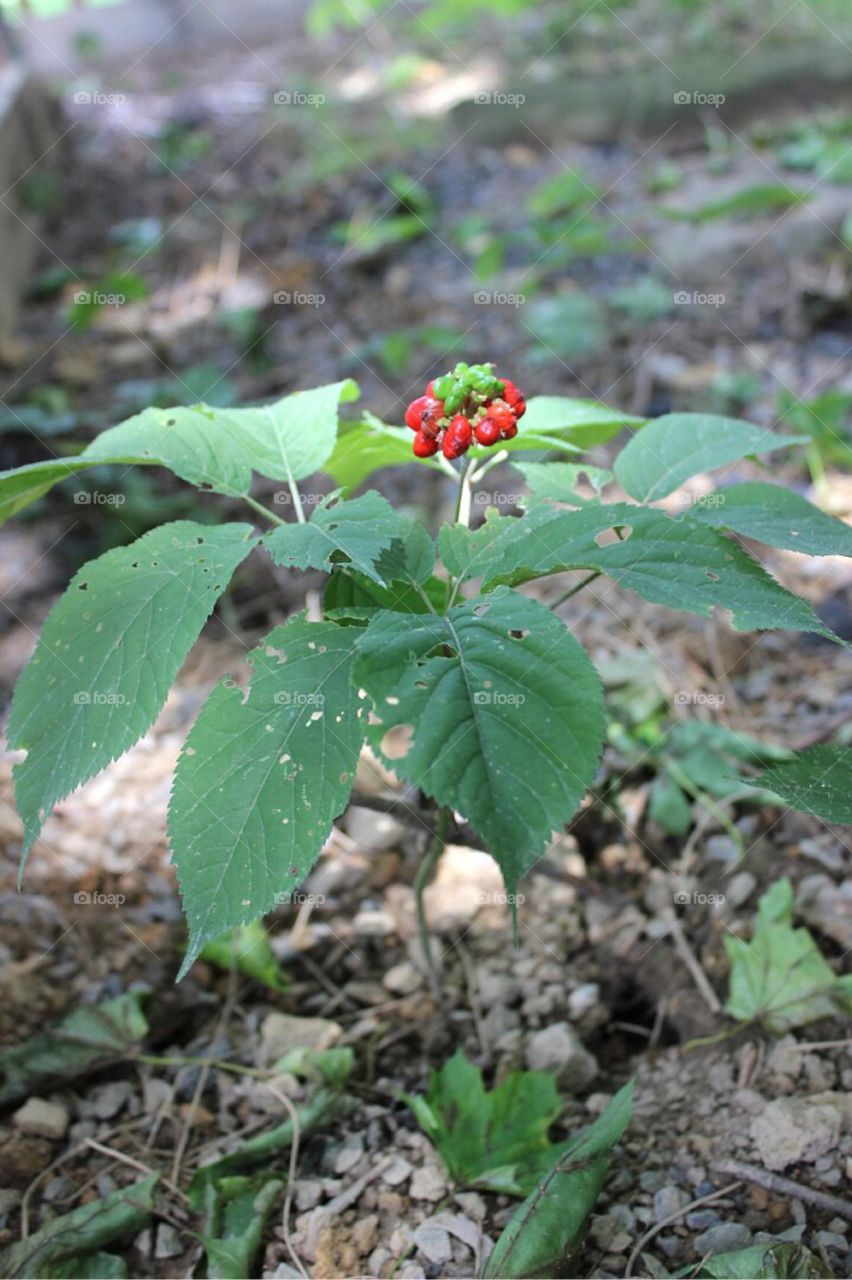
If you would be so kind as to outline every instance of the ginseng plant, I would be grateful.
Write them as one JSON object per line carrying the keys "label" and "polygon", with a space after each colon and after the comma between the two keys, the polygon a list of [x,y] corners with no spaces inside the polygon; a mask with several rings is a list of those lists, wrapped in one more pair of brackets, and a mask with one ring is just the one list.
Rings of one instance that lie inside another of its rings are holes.
{"label": "ginseng plant", "polygon": [[[52,806],[127,750],[151,727],[188,652],[239,565],[255,550],[280,565],[327,572],[321,621],[299,613],[272,630],[250,655],[250,680],[226,679],[212,690],[189,734],[176,768],[167,825],[190,931],[182,975],[207,941],[292,899],[347,805],[365,741],[420,798],[436,839],[418,878],[419,891],[451,825],[465,822],[502,868],[508,896],[577,809],[598,770],[606,729],[602,687],[592,660],[556,612],[561,604],[601,574],[658,605],[706,616],[719,606],[738,630],[782,628],[834,637],[807,602],[785,590],[744,548],[737,536],[814,555],[852,554],[852,530],[784,487],[762,481],[733,484],[673,515],[656,505],[694,476],[801,441],[725,417],[685,413],[645,422],[593,402],[538,395],[526,405],[519,389],[489,365],[458,364],[408,407],[405,428],[386,425],[368,413],[340,422],[340,405],[359,395],[351,381],[320,387],[260,407],[148,409],[97,436],[77,457],[46,460],[0,474],[0,513],[5,520],[67,478],[104,465],[164,467],[198,489],[243,501],[260,523],[171,521],[83,565],[51,612],[14,695],[8,726],[9,746],[27,754],[15,766],[16,799],[25,827],[21,867]],[[844,747],[823,745],[779,765],[761,780],[785,802],[837,821],[851,820]],[[375,470],[405,463],[445,474],[457,487],[456,516],[433,536],[374,490],[351,496]],[[484,477],[497,462],[510,462],[520,476],[513,506],[482,502]],[[609,472],[585,463],[581,452],[625,428],[632,434]],[[525,583],[571,574],[549,606],[522,591]],[[323,472],[335,488],[318,502],[304,503],[298,483]],[[269,509],[252,494],[254,474],[285,485]],[[603,491],[616,482],[623,497],[607,502]],[[485,520],[471,530],[471,514],[487,507]]]}

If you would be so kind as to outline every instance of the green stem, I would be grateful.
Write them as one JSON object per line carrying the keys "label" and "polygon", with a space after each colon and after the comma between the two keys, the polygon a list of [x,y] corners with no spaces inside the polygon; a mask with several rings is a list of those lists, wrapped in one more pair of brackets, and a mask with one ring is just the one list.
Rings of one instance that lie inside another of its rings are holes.
{"label": "green stem", "polygon": [[506,460],[509,456],[509,451],[504,448],[492,457],[484,462],[480,468],[471,475],[470,482],[472,486],[478,484],[488,472]]}
{"label": "green stem", "polygon": [[437,973],[434,965],[430,943],[430,933],[425,911],[424,893],[439,860],[445,848],[450,819],[450,812],[443,807],[438,810],[434,836],[429,849],[418,869],[414,882],[415,906],[417,924],[420,942],[426,966],[434,984],[437,980]]}
{"label": "green stem", "polygon": [[551,610],[555,610],[589,584],[602,575],[600,571],[595,570],[585,578],[575,584],[548,606]]}
{"label": "green stem", "polygon": [[173,1056],[135,1055],[133,1060],[154,1066],[175,1067],[193,1066],[198,1065],[211,1067],[233,1073],[251,1076],[260,1079],[266,1079],[271,1078],[272,1073],[244,1066],[221,1059],[190,1056]]}
{"label": "green stem", "polygon": [[244,501],[260,514],[274,524],[283,526],[286,522],[272,512],[250,495],[244,495]]}
{"label": "green stem", "polygon": [[472,467],[471,459],[467,459],[462,467],[459,480],[459,487],[456,506],[454,523],[461,524],[467,527],[470,521],[472,494],[470,482]]}
{"label": "green stem", "polygon": [[744,854],[744,844],[742,834],[724,810],[718,806],[710,795],[695,785],[692,780],[676,761],[668,760],[665,766],[666,770],[675,782],[694,800],[713,815],[734,842],[740,858]]}

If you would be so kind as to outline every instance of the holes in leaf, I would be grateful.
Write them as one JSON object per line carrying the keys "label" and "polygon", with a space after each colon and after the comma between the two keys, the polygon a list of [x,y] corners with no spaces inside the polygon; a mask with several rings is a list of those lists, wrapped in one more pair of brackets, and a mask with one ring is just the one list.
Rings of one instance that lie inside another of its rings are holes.
{"label": "holes in leaf", "polygon": [[399,698],[393,695],[389,695],[385,698],[385,702],[390,706],[395,706],[399,705]]}
{"label": "holes in leaf", "polygon": [[529,629],[510,629],[508,633],[510,638],[518,640],[523,640],[530,634]]}
{"label": "holes in leaf", "polygon": [[704,572],[706,577],[711,581],[716,582],[720,581],[720,576],[708,569],[705,569]]}
{"label": "holes in leaf", "polygon": [[205,541],[203,537],[199,536],[195,538],[198,545],[203,545],[204,541]]}
{"label": "holes in leaf", "polygon": [[594,540],[596,545],[601,548],[620,542],[626,541],[632,534],[633,530],[631,526],[627,525],[605,529],[596,534]]}
{"label": "holes in leaf", "polygon": [[78,589],[82,591],[87,591],[89,583],[85,581],[78,585]]}
{"label": "holes in leaf", "polygon": [[381,743],[381,751],[388,760],[401,760],[406,757],[413,743],[414,727],[411,723],[393,727],[384,736]]}

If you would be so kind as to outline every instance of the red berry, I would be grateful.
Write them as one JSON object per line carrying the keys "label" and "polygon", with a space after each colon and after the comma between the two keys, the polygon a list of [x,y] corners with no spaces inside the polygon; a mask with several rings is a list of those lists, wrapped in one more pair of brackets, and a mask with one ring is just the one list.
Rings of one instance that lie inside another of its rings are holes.
{"label": "red berry", "polygon": [[436,435],[438,430],[438,421],[443,415],[444,407],[442,402],[429,395],[424,395],[411,402],[406,410],[405,419],[406,424],[414,431],[423,431],[432,436]]}
{"label": "red berry", "polygon": [[415,435],[413,443],[413,452],[416,457],[425,458],[432,456],[438,451],[438,444],[437,440],[422,431],[418,430]]}
{"label": "red berry", "polygon": [[474,432],[477,442],[481,445],[488,447],[496,443],[500,437],[500,429],[497,423],[486,417],[476,427]]}
{"label": "red berry", "polygon": [[444,436],[442,448],[445,457],[452,460],[461,456],[468,451],[472,438],[472,429],[469,420],[459,413],[452,418]]}
{"label": "red berry", "polygon": [[511,425],[501,429],[500,435],[503,440],[509,440],[515,437],[518,432],[517,424],[513,421]]}
{"label": "red berry", "polygon": [[472,428],[470,423],[466,417],[461,414],[453,415],[447,430],[453,432],[458,442],[462,444],[467,448],[470,445],[472,437]]}
{"label": "red berry", "polygon": [[515,413],[516,419],[518,419],[523,416],[526,411],[526,404],[523,397],[519,397],[517,401],[512,406]]}
{"label": "red berry", "polygon": [[516,418],[514,410],[504,401],[500,399],[495,399],[488,406],[486,411],[488,419],[497,424],[502,435],[509,428],[515,426]]}
{"label": "red berry", "polygon": [[504,387],[503,393],[501,398],[510,406],[514,407],[518,401],[524,399],[517,386],[511,381],[501,377]]}

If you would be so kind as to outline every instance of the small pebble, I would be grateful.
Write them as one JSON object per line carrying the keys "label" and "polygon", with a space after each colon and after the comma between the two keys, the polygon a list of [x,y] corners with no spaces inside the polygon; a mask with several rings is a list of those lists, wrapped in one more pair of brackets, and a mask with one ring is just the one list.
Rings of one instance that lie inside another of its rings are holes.
{"label": "small pebble", "polygon": [[685,1207],[689,1200],[687,1194],[678,1187],[669,1184],[663,1186],[654,1193],[654,1211],[656,1223],[660,1223]]}
{"label": "small pebble", "polygon": [[439,1264],[452,1260],[452,1246],[449,1234],[446,1229],[427,1219],[416,1230],[414,1234],[415,1243],[418,1249],[430,1263]]}
{"label": "small pebble", "polygon": [[12,1115],[12,1125],[22,1132],[56,1141],[64,1137],[68,1129],[70,1117],[66,1108],[58,1104],[35,1097],[31,1097]]}
{"label": "small pebble", "polygon": [[709,1253],[714,1254],[727,1252],[742,1248],[751,1243],[752,1233],[744,1223],[731,1222],[717,1224],[694,1238],[694,1247],[697,1253],[702,1254]]}
{"label": "small pebble", "polygon": [[411,1180],[410,1189],[410,1195],[412,1199],[436,1202],[443,1198],[447,1190],[447,1184],[443,1175],[435,1166],[427,1165],[416,1170]]}

